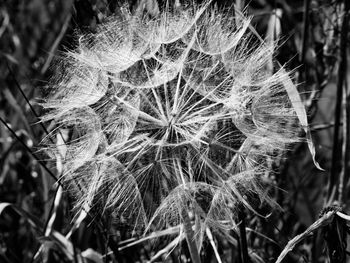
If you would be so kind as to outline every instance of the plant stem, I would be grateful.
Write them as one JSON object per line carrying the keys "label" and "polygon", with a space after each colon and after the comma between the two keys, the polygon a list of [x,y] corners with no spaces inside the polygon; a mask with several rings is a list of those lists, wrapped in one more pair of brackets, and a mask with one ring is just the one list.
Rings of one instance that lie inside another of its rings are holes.
{"label": "plant stem", "polygon": [[304,0],[304,11],[303,22],[304,20],[303,28],[302,45],[302,49],[300,55],[300,61],[301,65],[300,69],[299,82],[300,84],[302,81],[302,76],[304,76],[305,72],[305,60],[307,47],[307,43],[309,26],[309,20],[310,0]]}
{"label": "plant stem", "polygon": [[182,217],[186,239],[192,262],[195,263],[201,263],[201,262],[198,249],[195,241],[194,234],[192,227],[191,221],[188,215],[188,213],[186,209],[182,209],[181,215]]}
{"label": "plant stem", "polygon": [[342,71],[343,83],[344,81],[346,85],[342,85],[343,91],[343,127],[343,135],[342,158],[342,170],[340,175],[339,190],[338,200],[340,204],[347,198],[346,193],[346,187],[349,176],[348,174],[349,170],[349,163],[348,165],[350,145],[349,140],[350,136],[349,125],[349,121],[350,107],[348,99],[349,99],[349,83],[345,82],[345,77],[347,73],[348,67],[347,62],[347,35],[349,27],[349,15],[350,6],[349,1],[344,1],[344,15],[342,29],[341,34],[341,58],[339,74],[339,79]]}
{"label": "plant stem", "polygon": [[304,3],[304,14],[303,21],[304,19],[303,32],[302,46],[301,55],[301,59],[300,59],[303,64],[305,63],[306,52],[307,46],[308,33],[309,23],[309,18],[310,2],[312,1],[308,0],[305,0]]}
{"label": "plant stem", "polygon": [[337,177],[338,169],[338,162],[341,158],[341,153],[339,150],[339,138],[340,124],[342,103],[343,91],[343,86],[346,74],[346,65],[347,59],[346,54],[347,40],[347,36],[349,24],[349,14],[350,4],[348,0],[344,0],[344,16],[342,24],[341,32],[340,49],[340,59],[338,75],[337,90],[336,106],[335,111],[335,121],[333,141],[332,162],[331,172],[329,181],[328,198],[328,204],[330,201],[332,195],[336,194],[336,189],[339,178]]}
{"label": "plant stem", "polygon": [[242,260],[241,262],[246,263],[250,262],[248,254],[248,249],[246,237],[246,230],[245,215],[244,208],[242,205],[239,209],[239,211],[238,215],[240,223],[239,224],[239,228],[240,252]]}

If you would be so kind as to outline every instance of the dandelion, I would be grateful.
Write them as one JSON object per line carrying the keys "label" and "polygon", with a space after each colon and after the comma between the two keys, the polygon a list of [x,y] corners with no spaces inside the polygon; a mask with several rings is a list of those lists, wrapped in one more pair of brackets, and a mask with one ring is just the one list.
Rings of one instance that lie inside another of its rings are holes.
{"label": "dandelion", "polygon": [[[76,196],[76,209],[80,210],[87,207],[91,211],[106,213],[111,210],[118,220],[127,220],[133,227],[163,227],[181,224],[193,219],[200,230],[197,236],[200,240],[207,227],[221,232],[235,227],[238,205],[242,204],[250,209],[254,210],[248,196],[257,196],[263,200],[268,199],[259,177],[268,172],[268,160],[276,158],[292,143],[300,141],[299,133],[304,124],[300,119],[301,103],[294,102],[287,91],[291,83],[290,76],[282,69],[271,70],[269,65],[274,47],[256,42],[249,29],[250,18],[233,19],[222,11],[205,5],[183,8],[178,6],[171,11],[165,11],[155,18],[123,12],[122,17],[112,19],[98,29],[98,33],[81,37],[76,51],[68,52],[63,59],[61,69],[53,79],[53,94],[44,105],[51,111],[43,120],[53,120],[57,128],[51,133],[54,137],[62,128],[71,130],[71,137],[67,144],[63,159],[63,179]],[[58,146],[51,146],[48,150],[55,151]]]}

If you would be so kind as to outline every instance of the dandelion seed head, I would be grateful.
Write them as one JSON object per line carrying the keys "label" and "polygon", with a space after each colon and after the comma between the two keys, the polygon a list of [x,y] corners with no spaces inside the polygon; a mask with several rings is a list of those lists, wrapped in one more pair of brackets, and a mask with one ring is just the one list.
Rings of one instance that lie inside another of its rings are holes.
{"label": "dandelion seed head", "polygon": [[[258,180],[271,169],[265,164],[267,159],[274,159],[292,143],[299,141],[300,124],[296,110],[286,91],[286,85],[291,83],[289,75],[283,70],[270,71],[269,64],[272,55],[273,47],[254,42],[249,28],[250,18],[241,17],[236,19],[216,8],[211,8],[207,3],[200,6],[178,7],[161,12],[155,17],[123,13],[122,17],[114,17],[98,28],[97,33],[81,37],[78,48],[66,54],[52,82],[53,92],[44,105],[50,112],[44,117],[44,121],[53,121],[57,127],[52,131],[53,138],[62,128],[72,130],[63,159],[63,178],[77,199],[76,210],[88,207],[95,212],[116,214],[116,220],[130,219],[134,225],[148,228],[180,224],[183,220],[181,214],[183,210],[190,211],[201,223],[200,229],[210,228],[223,230],[235,227],[237,205],[242,204],[254,211],[253,205],[249,201],[250,197],[257,197],[266,202],[268,196]],[[48,147],[52,151],[57,151],[57,145]]]}

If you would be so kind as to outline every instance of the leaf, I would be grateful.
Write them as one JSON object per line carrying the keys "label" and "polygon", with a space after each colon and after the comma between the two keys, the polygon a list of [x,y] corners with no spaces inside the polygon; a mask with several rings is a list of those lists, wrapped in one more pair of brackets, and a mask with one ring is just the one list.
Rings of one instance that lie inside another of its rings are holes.
{"label": "leaf", "polygon": [[178,233],[181,229],[182,225],[178,225],[176,226],[167,228],[167,229],[155,232],[153,232],[149,235],[140,239],[136,240],[133,238],[123,241],[119,243],[120,245],[122,244],[129,243],[119,248],[120,251],[130,247],[146,241],[150,239],[159,238],[159,237],[172,235]]}
{"label": "leaf", "polygon": [[206,228],[206,234],[213,249],[218,263],[222,263],[222,261],[220,257],[219,253],[217,249],[214,241],[213,236],[209,228]]}
{"label": "leaf", "polygon": [[[301,125],[306,135],[308,146],[314,163],[316,167],[320,170],[324,171],[316,160],[316,152],[315,147],[313,143],[310,129],[308,125],[307,117],[305,108],[302,102],[301,98],[297,89],[290,78],[286,78],[284,84],[286,90],[294,109],[297,115]],[[282,68],[280,69],[282,73],[282,74],[286,74],[285,70]]]}
{"label": "leaf", "polygon": [[27,116],[23,110],[23,107],[20,106],[17,101],[12,94],[8,88],[4,88],[6,89],[3,89],[3,93],[5,97],[5,98],[17,113],[17,116],[21,119],[23,124],[28,132],[29,132],[31,136],[29,137],[33,138],[32,130],[26,118],[26,116]]}
{"label": "leaf", "polygon": [[63,192],[63,188],[61,186],[57,186],[57,189],[55,195],[53,206],[53,210],[47,224],[45,231],[45,236],[49,236],[50,234],[54,229],[53,230],[53,225],[55,221],[57,213],[58,208],[61,201]]}
{"label": "leaf", "polygon": [[81,252],[82,257],[90,260],[96,263],[103,263],[102,256],[101,254],[90,248],[86,249],[85,251]]}
{"label": "leaf", "polygon": [[12,205],[9,203],[0,203],[0,216],[6,208]]}
{"label": "leaf", "polygon": [[13,209],[16,213],[22,217],[27,220],[27,222],[31,225],[36,229],[40,231],[42,231],[43,228],[41,223],[40,220],[33,216],[29,214],[29,213],[22,209],[17,207],[14,205],[10,203],[4,202],[6,203],[0,203],[0,216],[4,211],[5,209],[9,208]]}
{"label": "leaf", "polygon": [[65,142],[68,140],[68,136],[69,130],[67,129],[59,129],[59,133],[56,136],[56,141],[57,153],[55,154],[56,156],[56,165],[57,173],[62,176],[64,167],[63,166],[63,161],[66,155],[67,151],[67,146]]}
{"label": "leaf", "polygon": [[296,236],[287,243],[287,244],[280,254],[276,262],[276,263],[280,263],[289,252],[292,251],[295,246],[296,245],[315,231],[320,228],[330,224],[333,220],[336,211],[331,211],[325,214],[311,225],[302,233]]}
{"label": "leaf", "polygon": [[5,53],[1,51],[0,50],[0,55],[4,56],[6,59],[14,64],[18,65],[19,63],[19,62],[13,55],[6,53]]}
{"label": "leaf", "polygon": [[56,231],[53,231],[50,236],[51,237],[52,237],[55,242],[63,253],[70,259],[73,260],[74,256],[74,252],[73,245],[67,238],[60,233]]}

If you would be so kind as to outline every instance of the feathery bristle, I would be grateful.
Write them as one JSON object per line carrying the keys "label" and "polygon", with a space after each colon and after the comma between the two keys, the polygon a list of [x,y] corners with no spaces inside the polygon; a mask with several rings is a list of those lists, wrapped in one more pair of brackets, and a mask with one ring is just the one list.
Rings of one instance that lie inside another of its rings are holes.
{"label": "feathery bristle", "polygon": [[62,127],[71,129],[73,134],[67,145],[67,151],[63,159],[65,180],[76,192],[78,210],[87,206],[101,212],[109,210],[117,213],[119,217],[134,218],[134,224],[159,224],[181,224],[181,210],[191,211],[200,221],[205,230],[207,226],[217,229],[235,228],[236,206],[241,203],[254,210],[246,196],[254,195],[266,199],[266,194],[259,183],[259,177],[270,170],[264,160],[276,157],[276,152],[281,153],[291,143],[299,141],[300,124],[298,116],[285,88],[286,81],[290,84],[290,76],[282,70],[273,73],[268,65],[274,48],[261,43],[255,45],[249,29],[250,18],[234,19],[217,9],[211,9],[207,3],[199,7],[180,8],[163,12],[156,18],[134,16],[129,14],[100,26],[97,34],[82,37],[77,51],[71,51],[63,59],[64,71],[56,72],[53,96],[47,100],[45,106],[53,111],[44,118],[55,121],[58,130]]}

